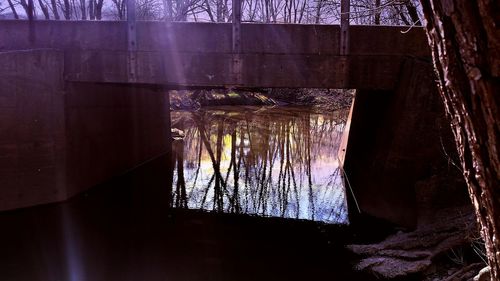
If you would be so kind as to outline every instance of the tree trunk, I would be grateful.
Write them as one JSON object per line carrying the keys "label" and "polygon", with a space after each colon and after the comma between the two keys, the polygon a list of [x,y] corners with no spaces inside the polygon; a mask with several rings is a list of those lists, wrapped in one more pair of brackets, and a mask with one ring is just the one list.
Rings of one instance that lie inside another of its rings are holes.
{"label": "tree trunk", "polygon": [[117,16],[119,20],[123,20],[124,18],[124,12],[125,2],[121,0],[112,0],[112,1],[115,5],[117,12]]}
{"label": "tree trunk", "polygon": [[405,4],[406,8],[411,19],[413,23],[413,25],[417,26],[421,26],[420,18],[419,18],[416,6],[411,2],[414,0],[408,0]]}
{"label": "tree trunk", "polygon": [[33,0],[28,0],[28,6],[27,10],[28,18],[30,21],[34,19],[35,19],[35,10],[34,10],[35,8]]}
{"label": "tree trunk", "polygon": [[91,20],[95,20],[95,4],[94,0],[89,0],[88,4],[89,18]]}
{"label": "tree trunk", "polygon": [[324,4],[325,0],[320,0],[318,1],[317,2],[315,20],[315,24],[319,24],[321,20],[321,15],[323,6],[323,2]]}
{"label": "tree trunk", "polygon": [[380,5],[381,5],[380,0],[375,0],[375,6],[374,23],[376,25],[380,25],[381,12]]}
{"label": "tree trunk", "polygon": [[[80,0],[81,19],[84,20],[88,19],[87,18],[86,13],[86,1],[84,0]],[[94,0],[90,0],[91,3]]]}
{"label": "tree trunk", "polygon": [[96,20],[102,20],[102,16],[103,0],[97,0],[94,5],[95,10],[94,15]]}
{"label": "tree trunk", "polygon": [[30,21],[34,19],[34,7],[33,0],[28,0],[28,2],[25,1],[27,0],[21,0],[20,3],[23,8],[24,9],[27,16]]}
{"label": "tree trunk", "polygon": [[205,0],[205,2],[204,2],[207,8],[206,9],[207,12],[209,16],[211,22],[215,22],[215,19],[213,15],[211,7],[208,1],[209,0]]}
{"label": "tree trunk", "polygon": [[216,5],[216,10],[217,8],[216,15],[216,20],[217,22],[221,22],[223,21],[222,16],[223,16],[222,12],[223,6],[222,0],[217,0]]}
{"label": "tree trunk", "polygon": [[55,19],[57,20],[61,19],[60,18],[58,11],[58,8],[56,2],[56,0],[51,0],[51,5],[53,14]]}
{"label": "tree trunk", "polygon": [[44,14],[45,19],[48,20],[50,19],[49,11],[47,6],[42,0],[38,0],[38,2],[43,14]]}
{"label": "tree trunk", "polygon": [[500,280],[500,122],[500,28],[500,3],[495,0],[466,1],[462,0],[421,0],[426,21],[426,29],[433,56],[439,84],[439,91],[444,102],[455,138],[469,192],[485,243],[488,259],[491,269],[492,280]]}
{"label": "tree trunk", "polygon": [[401,8],[396,5],[394,6],[398,13],[401,19],[405,25],[409,26],[411,25],[407,18],[401,9]]}
{"label": "tree trunk", "polygon": [[13,15],[15,19],[19,19],[19,17],[15,8],[11,0],[7,0],[10,8],[11,8]]}
{"label": "tree trunk", "polygon": [[71,16],[71,6],[69,0],[63,0],[64,2],[64,6],[63,13],[66,20],[70,20]]}

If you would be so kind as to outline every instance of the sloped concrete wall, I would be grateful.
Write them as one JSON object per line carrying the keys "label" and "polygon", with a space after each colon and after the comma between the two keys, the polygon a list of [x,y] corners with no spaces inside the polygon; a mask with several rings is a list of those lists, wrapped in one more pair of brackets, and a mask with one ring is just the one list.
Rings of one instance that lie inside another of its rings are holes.
{"label": "sloped concrete wall", "polygon": [[48,50],[40,51],[10,52],[0,53],[0,210],[5,210],[61,200],[67,197],[65,182],[65,131],[63,67],[63,56],[60,52]]}
{"label": "sloped concrete wall", "polygon": [[[451,130],[445,116],[444,109],[435,85],[432,66],[429,62],[408,59],[404,64],[397,89],[393,91],[357,91],[351,114],[349,133],[344,164],[344,168],[356,198],[363,213],[411,228],[423,219],[422,215],[433,215],[429,208],[444,208],[459,204],[467,204],[467,192],[462,177],[450,163],[450,157],[456,156],[456,149],[452,140]],[[351,200],[350,209],[355,218],[357,213]],[[446,186],[442,183],[447,182]]]}
{"label": "sloped concrete wall", "polygon": [[167,94],[154,88],[84,83],[64,83],[63,78],[64,55],[60,52],[52,50],[0,52],[0,211],[59,201],[64,200],[80,192],[127,171],[155,157],[169,152],[171,148],[169,105]]}
{"label": "sloped concrete wall", "polygon": [[168,94],[155,88],[135,87],[128,85],[80,83],[69,83],[67,87],[66,102],[66,128],[67,180],[68,194],[73,195],[95,184],[108,180],[111,176],[120,174],[170,150],[170,114]]}

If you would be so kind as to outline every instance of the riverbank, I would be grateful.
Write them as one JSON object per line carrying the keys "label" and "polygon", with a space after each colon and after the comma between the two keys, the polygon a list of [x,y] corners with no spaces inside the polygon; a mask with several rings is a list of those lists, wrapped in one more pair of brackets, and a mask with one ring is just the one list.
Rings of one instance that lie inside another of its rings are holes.
{"label": "riverbank", "polygon": [[174,90],[170,91],[170,102],[172,110],[197,110],[202,107],[211,106],[245,105],[250,106],[311,106],[330,111],[349,108],[352,102],[354,95],[354,90],[322,89],[266,89],[246,90],[240,89],[236,90],[222,89],[215,89],[211,90]]}

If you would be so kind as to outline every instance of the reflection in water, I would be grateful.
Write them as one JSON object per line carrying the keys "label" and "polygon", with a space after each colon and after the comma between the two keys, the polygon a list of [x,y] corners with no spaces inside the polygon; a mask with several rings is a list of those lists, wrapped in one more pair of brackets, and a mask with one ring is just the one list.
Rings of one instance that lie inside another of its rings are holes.
{"label": "reflection in water", "polygon": [[338,167],[337,155],[347,112],[341,111],[324,114],[319,114],[308,108],[277,108],[235,107],[208,108],[197,112],[172,112],[173,125],[184,132],[184,138],[174,140],[173,146],[175,166],[172,203],[174,207],[211,210],[221,212],[254,214],[258,215],[312,220],[330,223],[347,223],[347,209],[344,189]]}

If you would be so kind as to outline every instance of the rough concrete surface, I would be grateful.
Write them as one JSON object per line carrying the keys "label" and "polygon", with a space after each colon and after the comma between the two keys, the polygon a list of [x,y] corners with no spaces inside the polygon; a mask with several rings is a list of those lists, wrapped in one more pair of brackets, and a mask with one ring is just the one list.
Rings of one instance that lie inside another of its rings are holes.
{"label": "rough concrete surface", "polygon": [[[263,24],[241,24],[241,53],[232,53],[231,25],[222,23],[183,23],[137,22],[136,63],[130,63],[127,46],[126,22],[113,22],[71,21],[62,23],[55,21],[36,21],[30,24],[26,21],[5,21],[0,21],[0,50],[14,50],[38,48],[55,48],[65,51],[65,78],[72,81],[89,82],[164,84],[170,87],[282,87],[392,89],[396,86],[404,57],[430,58],[430,54],[423,28],[412,28],[408,33],[402,33],[403,28],[383,26],[352,26],[350,32],[350,56],[340,56],[338,43],[340,27],[335,25]],[[136,77],[130,80],[128,69],[135,69]],[[235,60],[239,60],[240,70],[232,66]]]}
{"label": "rough concrete surface", "polygon": [[[446,208],[468,203],[467,189],[459,171],[452,165],[456,151],[449,126],[444,113],[444,109],[433,83],[431,64],[410,59],[405,62],[396,91],[357,91],[351,117],[344,165],[347,177],[362,212],[410,228],[415,228],[418,222],[432,219],[434,212],[441,208]],[[352,215],[356,214],[351,201]]]}
{"label": "rough concrete surface", "polygon": [[63,200],[77,193],[122,173],[154,157],[170,151],[170,129],[168,94],[149,87],[128,87],[117,85],[67,83],[63,81],[64,54],[55,50],[33,50],[4,52],[0,53],[0,210],[4,210]]}

